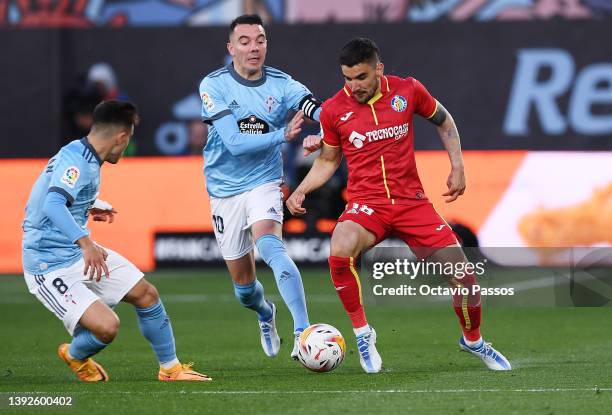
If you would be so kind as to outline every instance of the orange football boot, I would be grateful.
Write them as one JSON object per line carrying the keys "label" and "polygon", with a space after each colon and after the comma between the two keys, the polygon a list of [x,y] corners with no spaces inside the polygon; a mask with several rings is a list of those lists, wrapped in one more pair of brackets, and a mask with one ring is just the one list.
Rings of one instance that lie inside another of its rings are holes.
{"label": "orange football boot", "polygon": [[158,379],[161,381],[213,381],[210,377],[192,370],[193,363],[183,364],[179,363],[170,369],[166,369],[160,368],[158,375]]}
{"label": "orange football boot", "polygon": [[109,378],[103,367],[90,358],[80,360],[69,357],[68,351],[70,344],[61,344],[58,349],[58,355],[71,369],[81,381],[87,382],[108,381]]}

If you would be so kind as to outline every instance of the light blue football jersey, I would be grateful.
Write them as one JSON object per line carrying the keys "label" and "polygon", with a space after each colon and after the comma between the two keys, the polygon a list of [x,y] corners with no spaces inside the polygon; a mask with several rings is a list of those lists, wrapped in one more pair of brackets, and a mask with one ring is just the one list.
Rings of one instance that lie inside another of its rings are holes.
{"label": "light blue football jersey", "polygon": [[204,149],[204,170],[208,194],[215,197],[227,197],[245,192],[263,184],[280,179],[283,175],[283,167],[281,149],[282,143],[270,149],[237,156],[232,155],[222,141],[212,122],[229,114],[233,114],[242,133],[253,135],[252,139],[257,140],[257,135],[275,131],[285,127],[289,110],[297,110],[301,101],[311,93],[306,87],[281,71],[267,66],[263,66],[263,75],[260,79],[253,81],[246,80],[238,74],[230,64],[207,75],[200,83],[199,91],[202,102],[202,120],[209,124],[208,140]]}
{"label": "light blue football jersey", "polygon": [[30,194],[25,211],[25,218],[22,225],[23,231],[22,249],[24,270],[31,274],[45,274],[54,270],[70,266],[79,260],[82,255],[80,248],[57,228],[43,212],[43,205],[47,194],[54,191],[64,195],[68,201],[68,208],[78,225],[89,235],[87,228],[87,221],[88,211],[95,201],[99,193],[101,160],[86,138],[74,141],[61,148],[59,152],[50,159],[43,171],[36,181]]}

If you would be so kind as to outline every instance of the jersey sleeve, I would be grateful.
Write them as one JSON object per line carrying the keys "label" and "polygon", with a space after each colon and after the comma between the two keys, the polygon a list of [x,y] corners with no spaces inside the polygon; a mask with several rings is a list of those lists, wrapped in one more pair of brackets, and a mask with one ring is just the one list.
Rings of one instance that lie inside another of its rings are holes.
{"label": "jersey sleeve", "polygon": [[336,147],[340,147],[340,138],[336,129],[329,106],[325,106],[325,103],[320,114],[321,134],[324,143],[330,146]]}
{"label": "jersey sleeve", "polygon": [[300,104],[305,97],[313,95],[312,94],[309,89],[299,82],[293,79],[294,78],[289,78],[286,83],[284,91],[284,98],[287,103],[287,107],[291,109],[296,111],[300,109]]}
{"label": "jersey sleeve", "polygon": [[91,181],[88,162],[79,154],[65,150],[60,153],[60,154],[54,166],[52,176],[49,183],[48,192],[56,192],[62,194],[67,200],[69,207],[73,203],[81,189]]}
{"label": "jersey sleeve", "polygon": [[199,94],[202,104],[202,109],[201,114],[203,122],[210,124],[215,120],[219,119],[224,116],[232,113],[225,100],[223,92],[223,87],[217,79],[221,79],[221,77],[211,78],[205,77],[200,84],[199,89]]}
{"label": "jersey sleeve", "polygon": [[88,236],[90,232],[78,225],[66,205],[68,203],[67,199],[64,195],[57,192],[48,192],[45,198],[43,206],[43,212],[64,235],[73,243],[75,242],[84,236]]}
{"label": "jersey sleeve", "polygon": [[280,144],[285,143],[285,127],[269,133],[255,135],[251,134],[246,134],[240,133],[237,123],[233,115],[228,115],[211,122],[217,131],[222,141],[232,155],[239,156],[253,152],[269,150]]}
{"label": "jersey sleeve", "polygon": [[414,90],[415,113],[416,113],[427,119],[432,117],[435,112],[437,107],[437,103],[436,99],[432,96],[423,84],[417,80],[411,77],[414,87],[413,92]]}

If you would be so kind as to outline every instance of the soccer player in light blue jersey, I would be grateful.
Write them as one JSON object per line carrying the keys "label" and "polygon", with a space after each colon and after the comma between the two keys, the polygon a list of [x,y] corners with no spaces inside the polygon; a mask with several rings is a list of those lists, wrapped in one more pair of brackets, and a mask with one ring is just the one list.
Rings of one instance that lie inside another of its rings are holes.
{"label": "soccer player in light blue jersey", "polygon": [[100,183],[100,170],[104,161],[117,164],[128,145],[138,117],[136,108],[129,102],[106,101],[95,107],[93,114],[93,127],[88,135],[65,146],[51,158],[35,183],[27,203],[23,229],[23,257],[24,275],[29,291],[61,320],[73,338],[71,343],[59,345],[58,354],[82,381],[107,381],[109,377],[103,368],[91,358],[114,340],[119,328],[119,320],[112,308],[122,300],[135,306],[140,330],[157,356],[160,366],[158,379],[162,381],[186,380],[191,381],[212,380],[207,376],[193,371],[190,365],[182,365],[177,358],[174,338],[170,321],[155,287],[144,279],[141,271],[121,255],[92,241],[87,225],[88,215],[92,215],[95,220],[112,222],[116,212],[107,203],[97,200]]}
{"label": "soccer player in light blue jersey", "polygon": [[[287,253],[282,238],[283,204],[280,187],[283,175],[281,145],[296,138],[300,131],[304,115],[318,121],[321,106],[306,87],[279,70],[264,65],[267,47],[266,34],[260,17],[256,15],[243,15],[232,21],[227,48],[233,60],[230,64],[207,75],[200,83],[199,91],[202,102],[202,117],[204,122],[211,125],[204,151],[206,186],[210,199],[215,235],[233,281],[235,295],[242,305],[255,311],[259,319],[261,344],[267,356],[274,357],[279,353],[280,341],[275,324],[276,306],[265,298],[263,286],[256,278],[253,248],[254,241],[262,258],[273,271],[279,291],[293,318],[295,339],[291,357],[297,359],[297,338],[309,323],[302,280],[297,267]],[[296,115],[285,125],[289,111],[297,111]]]}

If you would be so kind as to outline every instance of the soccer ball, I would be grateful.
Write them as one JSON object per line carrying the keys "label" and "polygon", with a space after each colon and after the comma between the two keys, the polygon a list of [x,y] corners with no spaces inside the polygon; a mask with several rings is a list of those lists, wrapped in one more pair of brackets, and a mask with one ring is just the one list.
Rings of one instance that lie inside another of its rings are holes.
{"label": "soccer ball", "polygon": [[345,341],[339,330],[332,326],[327,324],[314,324],[303,331],[299,338],[298,360],[308,369],[317,372],[330,372],[340,365],[344,358],[346,350],[346,346]]}

